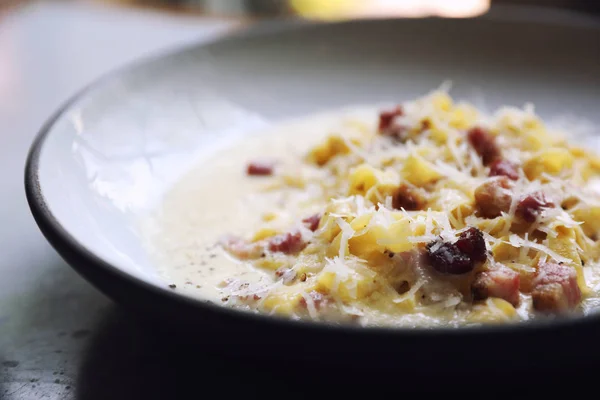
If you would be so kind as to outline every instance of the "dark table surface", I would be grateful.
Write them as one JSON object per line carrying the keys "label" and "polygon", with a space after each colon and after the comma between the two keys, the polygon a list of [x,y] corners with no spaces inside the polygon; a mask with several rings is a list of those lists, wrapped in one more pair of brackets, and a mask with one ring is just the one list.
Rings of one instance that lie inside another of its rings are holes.
{"label": "dark table surface", "polygon": [[[363,370],[337,371],[313,365],[293,365],[223,357],[201,337],[191,337],[184,341],[175,341],[143,324],[94,289],[62,261],[44,240],[31,217],[25,199],[22,180],[24,160],[31,141],[46,118],[67,98],[82,86],[106,72],[144,55],[194,41],[206,40],[238,26],[235,22],[91,6],[30,4],[0,18],[0,180],[3,196],[0,212],[0,372],[0,399],[97,399],[248,398],[278,397],[293,398],[318,397],[326,391],[341,397],[364,392],[372,397],[380,390],[391,390],[399,396],[409,391],[449,391],[452,387],[418,383],[419,377],[406,378],[394,371],[367,373]],[[587,371],[595,372],[595,360],[584,369],[556,370],[550,386],[539,383],[533,370],[526,379],[511,378],[512,384],[490,385],[492,391],[518,386],[521,394],[529,390],[539,393],[542,388],[575,385],[579,389],[587,389],[581,377]],[[460,392],[475,388],[470,381],[457,381]],[[335,376],[344,372],[346,379],[340,382]]]}

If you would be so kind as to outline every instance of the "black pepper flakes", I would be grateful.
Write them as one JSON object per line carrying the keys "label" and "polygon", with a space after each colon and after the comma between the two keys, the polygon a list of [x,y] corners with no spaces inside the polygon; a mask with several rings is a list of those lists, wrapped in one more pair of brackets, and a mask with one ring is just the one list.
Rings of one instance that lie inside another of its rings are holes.
{"label": "black pepper flakes", "polygon": [[168,287],[172,289],[175,289],[176,287],[176,285],[174,284],[169,284]]}

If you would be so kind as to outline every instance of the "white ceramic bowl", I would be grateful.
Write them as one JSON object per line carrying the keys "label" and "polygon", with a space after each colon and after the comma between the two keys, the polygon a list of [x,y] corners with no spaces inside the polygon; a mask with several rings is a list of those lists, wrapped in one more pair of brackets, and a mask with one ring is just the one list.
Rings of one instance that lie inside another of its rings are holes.
{"label": "white ceramic bowl", "polygon": [[[294,24],[263,27],[203,46],[187,48],[159,58],[145,61],[105,78],[85,89],[59,111],[42,129],[31,150],[26,173],[26,190],[33,214],[45,236],[67,261],[101,290],[125,305],[173,320],[231,327],[243,322],[245,329],[274,329],[272,318],[251,316],[188,299],[167,288],[140,243],[135,221],[140,214],[152,209],[167,186],[192,164],[199,151],[210,151],[217,137],[318,111],[357,104],[403,101],[424,94],[447,80],[453,81],[453,97],[481,100],[491,109],[504,104],[519,105],[532,101],[542,118],[571,113],[599,124],[600,83],[599,24],[585,26],[498,20],[428,20],[361,21],[327,25]],[[342,328],[317,328],[314,324],[277,321],[277,329],[285,327],[306,335],[316,331],[336,336]],[[415,341],[414,333],[381,329],[367,329],[390,338],[408,334]],[[496,328],[468,334],[506,334],[516,329]],[[346,335],[364,335],[366,330],[343,328]],[[431,337],[421,331],[419,338]]]}

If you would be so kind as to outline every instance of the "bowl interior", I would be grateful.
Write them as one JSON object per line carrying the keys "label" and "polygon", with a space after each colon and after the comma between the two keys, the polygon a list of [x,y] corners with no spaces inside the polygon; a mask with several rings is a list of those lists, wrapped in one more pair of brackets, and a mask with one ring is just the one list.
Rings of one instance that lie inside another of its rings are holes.
{"label": "bowl interior", "polygon": [[139,216],[155,207],[165,190],[204,153],[212,152],[237,136],[265,127],[280,120],[344,106],[402,101],[424,94],[448,80],[454,84],[451,93],[455,98],[470,100],[491,110],[505,104],[521,106],[530,101],[542,117],[547,118],[572,114],[598,124],[600,120],[597,109],[600,99],[600,51],[597,45],[598,29],[497,21],[432,19],[423,21],[368,21],[262,30],[241,34],[204,47],[191,48],[132,67],[95,85],[72,102],[43,133],[38,163],[40,198],[49,215],[84,248],[99,258],[139,280],[165,288],[141,243],[136,220]]}

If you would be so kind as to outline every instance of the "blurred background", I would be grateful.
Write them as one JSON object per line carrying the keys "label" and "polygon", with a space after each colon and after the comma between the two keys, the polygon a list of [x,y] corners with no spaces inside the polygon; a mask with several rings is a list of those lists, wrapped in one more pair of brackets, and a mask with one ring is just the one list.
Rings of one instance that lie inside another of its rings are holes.
{"label": "blurred background", "polygon": [[[486,13],[493,6],[505,5],[540,6],[594,13],[600,13],[600,2],[595,0],[40,0],[36,2],[91,3],[107,4],[131,7],[142,7],[174,12],[198,13],[218,17],[271,17],[275,16],[294,17],[303,17],[321,19],[337,19],[341,18],[390,16],[411,17],[439,16],[444,17],[471,17]],[[0,0],[0,10],[33,2],[37,0]]]}

